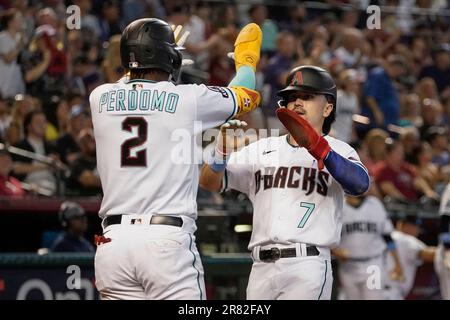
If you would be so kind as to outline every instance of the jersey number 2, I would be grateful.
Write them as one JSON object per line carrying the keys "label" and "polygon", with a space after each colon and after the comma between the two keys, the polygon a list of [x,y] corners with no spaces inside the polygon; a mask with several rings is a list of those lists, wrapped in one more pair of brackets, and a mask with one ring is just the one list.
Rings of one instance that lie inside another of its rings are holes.
{"label": "jersey number 2", "polygon": [[123,142],[121,146],[121,166],[136,167],[147,167],[147,162],[146,149],[141,150],[137,152],[135,156],[131,156],[131,149],[142,145],[146,142],[147,138],[148,129],[148,125],[146,121],[143,117],[127,117],[122,123],[122,130],[126,131],[131,132],[133,127],[137,127],[138,135],[137,137],[131,138]]}
{"label": "jersey number 2", "polygon": [[300,222],[298,226],[298,228],[303,228],[315,208],[315,204],[314,203],[306,202],[301,202],[299,207],[306,208],[307,210]]}

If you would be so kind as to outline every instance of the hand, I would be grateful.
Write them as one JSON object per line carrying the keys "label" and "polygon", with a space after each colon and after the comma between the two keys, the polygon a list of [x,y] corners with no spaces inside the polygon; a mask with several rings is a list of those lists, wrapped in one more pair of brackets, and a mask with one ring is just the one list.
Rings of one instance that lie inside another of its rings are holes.
{"label": "hand", "polygon": [[260,57],[260,53],[262,41],[262,32],[259,26],[254,23],[250,23],[245,26],[239,33],[234,44],[234,56],[236,71],[240,68],[241,65],[245,65],[250,66],[256,73],[256,68],[258,64]]}
{"label": "hand", "polygon": [[287,129],[290,134],[299,146],[306,148],[311,155],[318,161],[318,169],[321,170],[324,168],[324,160],[330,151],[331,149],[327,141],[323,136],[319,135],[315,129],[303,118],[293,111],[285,108],[280,108],[276,110],[276,114],[279,119]]}
{"label": "hand", "polygon": [[333,250],[332,248],[332,253],[338,260],[345,261],[349,258],[349,252],[347,249],[343,248],[334,248]]}
{"label": "hand", "polygon": [[389,275],[390,279],[394,281],[400,282],[404,282],[405,280],[405,278],[401,266],[397,265],[391,271]]}
{"label": "hand", "polygon": [[224,155],[229,155],[231,152],[239,150],[241,148],[249,142],[248,137],[245,137],[243,128],[247,126],[246,122],[235,119],[227,122],[220,127],[220,132],[217,138],[216,150],[220,153]]}

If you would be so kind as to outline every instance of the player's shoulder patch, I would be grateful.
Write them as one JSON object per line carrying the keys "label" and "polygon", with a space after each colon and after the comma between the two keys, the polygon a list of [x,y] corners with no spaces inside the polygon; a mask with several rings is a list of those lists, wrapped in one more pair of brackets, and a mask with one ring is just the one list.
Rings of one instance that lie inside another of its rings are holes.
{"label": "player's shoulder patch", "polygon": [[215,86],[206,86],[207,89],[213,91],[213,92],[217,92],[221,94],[223,98],[229,98],[229,97],[231,93],[224,88],[223,87]]}

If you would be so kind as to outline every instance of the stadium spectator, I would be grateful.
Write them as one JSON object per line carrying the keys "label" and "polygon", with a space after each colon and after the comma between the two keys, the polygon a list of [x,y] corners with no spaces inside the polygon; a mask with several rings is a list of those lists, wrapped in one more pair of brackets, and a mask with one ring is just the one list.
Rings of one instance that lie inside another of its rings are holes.
{"label": "stadium spectator", "polygon": [[60,158],[63,162],[67,164],[72,165],[77,158],[79,157],[80,153],[80,148],[77,142],[78,136],[83,129],[87,127],[87,123],[88,119],[84,110],[82,106],[78,105],[72,107],[69,114],[69,123],[67,133],[63,135],[58,139],[57,143],[57,147]]}
{"label": "stadium spectator", "polygon": [[435,81],[431,78],[430,77],[426,77],[421,79],[420,79],[417,84],[415,91],[416,91],[419,97],[419,100],[422,101],[425,99],[437,99],[439,96],[437,88]]}
{"label": "stadium spectator", "polygon": [[386,128],[390,124],[397,124],[399,119],[399,112],[400,106],[399,104],[398,93],[394,85],[394,80],[398,77],[404,74],[406,66],[402,58],[394,56],[390,56],[383,67],[379,66],[372,69],[369,73],[368,78],[363,87],[362,114],[370,119],[370,126],[360,127],[360,130],[366,131],[370,128],[378,127],[381,128]]}
{"label": "stadium spectator", "polygon": [[12,158],[9,152],[4,148],[0,148],[0,196],[17,197],[22,197],[26,194],[22,187],[20,181],[9,175],[13,166]]}
{"label": "stadium spectator", "polygon": [[386,146],[385,141],[389,136],[387,132],[381,129],[371,129],[367,134],[364,140],[364,144],[367,145],[367,149],[368,155],[367,161],[364,163],[369,172],[369,174],[373,177],[378,169],[382,164],[386,157]]}
{"label": "stadium spectator", "polygon": [[443,167],[449,165],[450,163],[449,143],[448,136],[448,129],[443,127],[434,126],[429,128],[426,132],[425,136],[425,140],[431,145],[432,153],[432,162],[438,166]]}
{"label": "stadium spectator", "polygon": [[393,199],[406,202],[409,201],[417,201],[422,194],[433,199],[438,199],[438,195],[429,185],[425,180],[418,176],[415,170],[409,164],[404,161],[404,149],[401,142],[387,139],[386,146],[386,159],[383,164],[377,172],[375,176],[375,180],[383,196],[384,197],[388,196]]}
{"label": "stadium spectator", "polygon": [[50,25],[42,25],[36,29],[36,32],[30,45],[23,63],[23,69],[25,73],[25,79],[27,86],[27,93],[39,99],[42,105],[42,108],[47,118],[53,125],[57,126],[55,111],[56,107],[55,102],[55,97],[61,97],[65,89],[65,83],[64,79],[67,71],[67,56],[62,47],[61,40],[61,35],[57,33],[57,30]]}
{"label": "stadium spectator", "polygon": [[15,99],[13,103],[11,114],[12,119],[10,124],[6,132],[6,140],[9,144],[14,145],[18,143],[25,138],[25,134],[23,126],[23,122],[26,115],[33,110],[33,102],[31,97],[27,95],[16,95]]}
{"label": "stadium spectator", "polygon": [[68,192],[73,195],[84,196],[100,196],[102,191],[100,179],[97,171],[96,154],[96,146],[92,129],[84,129],[79,133],[77,141],[80,148],[80,154],[71,166],[71,173],[68,182]]}
{"label": "stadium spectator", "polygon": [[101,35],[100,39],[103,41],[107,41],[114,35],[120,35],[125,27],[120,15],[120,4],[118,0],[106,0],[102,2],[102,16],[99,22],[100,23]]}
{"label": "stadium spectator", "polygon": [[433,64],[428,66],[424,67],[421,72],[419,78],[429,77],[434,80],[438,89],[439,93],[441,93],[450,88],[450,43],[442,43],[435,46],[432,53],[433,59]]}
{"label": "stadium spectator", "polygon": [[[56,162],[57,158],[57,155],[54,148],[45,140],[46,120],[44,112],[35,110],[37,111],[32,111],[25,116],[23,125],[25,132],[25,138],[14,146],[18,148],[35,153],[36,155],[52,157]],[[54,194],[57,190],[57,182],[52,170],[48,165],[23,156],[14,155],[14,174],[21,179],[24,179],[25,182],[45,189]]]}
{"label": "stadium spectator", "polygon": [[361,31],[355,28],[345,28],[342,36],[341,45],[335,50],[335,54],[337,58],[341,61],[346,68],[353,68],[357,67],[361,60],[362,56],[361,48],[364,40],[363,35]]}
{"label": "stadium spectator", "polygon": [[405,160],[410,163],[412,163],[412,159],[415,155],[414,154],[415,150],[421,143],[419,132],[417,128],[415,127],[406,127],[401,130],[399,138],[403,146],[405,155]]}
{"label": "stadium spectator", "polygon": [[421,110],[422,124],[419,129],[421,135],[421,139],[425,139],[425,135],[426,135],[428,130],[432,127],[439,126],[443,120],[443,115],[442,117],[443,112],[442,107],[438,100],[432,99],[424,99],[422,102]]}
{"label": "stadium spectator", "polygon": [[0,94],[6,98],[12,98],[17,94],[21,94],[25,93],[25,87],[21,70],[18,60],[20,54],[24,46],[24,42],[26,41],[22,32],[23,26],[23,18],[21,13],[13,8],[0,14],[0,23],[3,30],[0,34]]}
{"label": "stadium spectator", "polygon": [[339,79],[340,87],[337,92],[337,97],[336,120],[333,126],[332,132],[334,137],[348,143],[356,138],[354,135],[354,126],[352,116],[355,114],[359,114],[360,110],[359,101],[359,86],[356,69],[348,69],[341,72]]}
{"label": "stadium spectator", "polygon": [[268,19],[268,11],[266,6],[261,4],[256,4],[249,7],[248,14],[250,18],[250,22],[253,22],[259,25],[263,33],[263,37],[261,51],[263,55],[265,54],[271,56],[275,52],[276,46],[276,41],[278,30],[277,25],[270,19]]}
{"label": "stadium spectator", "polygon": [[263,111],[267,118],[268,129],[282,129],[283,127],[275,115],[275,111],[278,107],[279,98],[276,94],[278,91],[285,87],[286,78],[294,63],[294,57],[296,53],[296,49],[297,43],[294,35],[288,32],[279,32],[277,39],[277,49],[275,54],[269,61],[264,74],[265,83],[269,85],[270,91],[270,98],[263,104]]}
{"label": "stadium spectator", "polygon": [[423,142],[415,147],[412,151],[411,163],[418,174],[421,178],[425,180],[430,187],[434,190],[437,190],[437,186],[441,179],[439,168],[436,164],[432,163],[432,154],[430,144]]}
{"label": "stadium spectator", "polygon": [[94,252],[94,248],[90,242],[84,237],[85,232],[87,231],[88,225],[87,217],[84,209],[78,204],[74,202],[67,201],[62,203],[58,214],[60,222],[65,232],[56,239],[51,249],[52,252]]}
{"label": "stadium spectator", "polygon": [[420,113],[421,108],[420,107],[420,103],[419,96],[415,93],[410,93],[405,96],[401,101],[400,108],[400,112],[398,125],[403,127],[407,127],[412,126],[417,127],[422,124],[422,119]]}
{"label": "stadium spectator", "polygon": [[73,4],[80,8],[81,22],[81,26],[83,29],[87,29],[91,32],[93,37],[98,39],[101,35],[102,32],[101,29],[98,17],[92,14],[91,15],[92,4],[92,0],[73,0]]}

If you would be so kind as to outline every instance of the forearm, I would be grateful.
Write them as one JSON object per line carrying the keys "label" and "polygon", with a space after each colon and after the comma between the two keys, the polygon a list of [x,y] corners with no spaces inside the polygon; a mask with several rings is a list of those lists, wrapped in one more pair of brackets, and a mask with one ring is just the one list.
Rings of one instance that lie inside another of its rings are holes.
{"label": "forearm", "polygon": [[422,193],[428,197],[433,197],[435,193],[434,191],[424,179],[420,177],[417,177],[414,181],[414,185],[416,189],[420,190]]}
{"label": "forearm", "polygon": [[216,171],[212,170],[210,166],[208,164],[204,164],[201,170],[200,177],[200,187],[206,190],[213,192],[218,192],[221,190],[222,186],[222,182],[224,174],[225,171]]}
{"label": "forearm", "polygon": [[423,261],[429,263],[433,263],[436,252],[436,247],[427,247],[419,252],[419,258]]}
{"label": "forearm", "polygon": [[14,164],[13,169],[14,173],[18,175],[26,175],[30,173],[47,169],[46,165],[31,163],[26,163],[18,162]]}
{"label": "forearm", "polygon": [[331,149],[324,161],[325,166],[336,181],[342,186],[346,193],[355,196],[361,195],[365,193],[369,188],[370,184],[370,179],[368,174],[366,170],[361,165],[346,159],[337,153],[332,150]]}
{"label": "forearm", "polygon": [[261,98],[260,94],[256,91],[254,91],[256,85],[256,81],[255,74],[252,68],[243,64],[237,71],[235,77],[231,81],[228,86],[234,93],[236,97],[238,108],[237,116],[238,115],[244,114],[253,110],[259,105]]}
{"label": "forearm", "polygon": [[92,171],[85,170],[81,175],[78,180],[79,183],[84,187],[101,187],[101,181],[99,177],[91,172]]}
{"label": "forearm", "polygon": [[384,195],[387,195],[396,199],[403,200],[407,200],[407,198],[390,182],[383,182],[380,184],[380,188],[381,190]]}
{"label": "forearm", "polygon": [[366,102],[371,111],[374,113],[381,110],[378,105],[378,104],[375,99],[371,97],[367,97],[366,100]]}
{"label": "forearm", "polygon": [[25,73],[25,80],[27,83],[35,81],[37,79],[42,76],[42,75],[47,69],[49,65],[49,61],[45,61],[45,60],[38,65]]}

